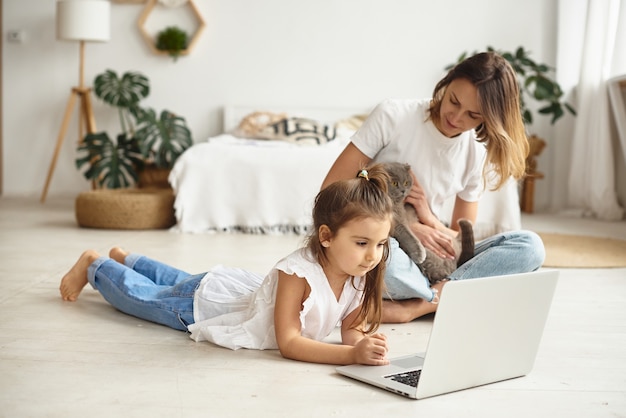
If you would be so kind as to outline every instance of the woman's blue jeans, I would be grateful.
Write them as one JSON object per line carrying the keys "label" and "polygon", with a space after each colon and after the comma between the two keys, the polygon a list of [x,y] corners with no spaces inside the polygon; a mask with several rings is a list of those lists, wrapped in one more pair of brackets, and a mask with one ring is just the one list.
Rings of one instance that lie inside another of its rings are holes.
{"label": "woman's blue jeans", "polygon": [[[449,276],[449,280],[462,280],[483,277],[528,272],[537,270],[543,264],[545,257],[545,249],[541,239],[535,232],[522,230],[501,233],[488,238],[476,244],[474,257],[462,265]],[[398,300],[420,298],[430,301],[434,298],[434,293],[431,288],[428,280],[419,269],[399,246],[397,241],[392,238],[390,243],[391,249],[385,274],[386,298]]]}
{"label": "woman's blue jeans", "polygon": [[192,275],[159,262],[137,254],[129,254],[125,260],[125,264],[121,264],[112,259],[101,257],[94,261],[88,268],[88,281],[94,288],[100,292],[106,301],[119,310],[130,315],[143,319],[168,326],[175,329],[186,331],[188,326],[194,322],[193,309],[194,294],[205,274]]}

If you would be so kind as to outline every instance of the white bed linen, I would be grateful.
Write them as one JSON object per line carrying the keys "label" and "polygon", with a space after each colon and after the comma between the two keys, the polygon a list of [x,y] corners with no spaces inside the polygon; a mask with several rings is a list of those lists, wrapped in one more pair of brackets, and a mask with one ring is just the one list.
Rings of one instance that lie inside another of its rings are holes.
{"label": "white bed linen", "polygon": [[[175,206],[177,225],[173,227],[174,231],[197,233],[211,232],[286,233],[304,234],[308,231],[314,199],[326,174],[336,158],[348,142],[348,135],[341,135],[339,139],[320,146],[304,146],[285,142],[236,138],[228,134],[223,134],[192,146],[177,161],[169,178],[176,195]],[[512,180],[498,192],[486,192],[481,199],[475,229],[476,238],[480,239],[502,231],[521,229],[521,221],[517,183]],[[453,199],[445,205],[444,220],[451,218]]]}
{"label": "white bed linen", "polygon": [[277,141],[243,139],[224,134],[203,143],[195,144],[178,159],[169,178],[176,195],[175,208],[177,224],[173,229],[186,232],[237,231],[252,233],[283,233],[290,232],[302,234],[308,230],[313,202],[325,176],[336,158],[347,143],[348,139],[338,139],[321,146],[306,146]]}

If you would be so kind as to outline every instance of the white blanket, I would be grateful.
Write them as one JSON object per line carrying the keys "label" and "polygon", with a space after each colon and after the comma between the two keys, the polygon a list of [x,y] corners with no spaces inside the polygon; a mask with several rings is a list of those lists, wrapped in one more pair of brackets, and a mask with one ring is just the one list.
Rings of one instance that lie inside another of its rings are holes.
{"label": "white blanket", "polygon": [[336,140],[320,146],[303,146],[284,142],[241,139],[225,134],[192,146],[177,160],[169,179],[176,195],[175,210],[178,223],[174,228],[184,232],[237,231],[252,233],[282,233],[291,232],[302,234],[308,230],[313,202],[325,176],[336,158],[346,145],[348,140]]}
{"label": "white blanket", "polygon": [[[224,134],[191,146],[177,161],[170,175],[169,180],[176,194],[175,209],[177,224],[173,229],[178,231],[195,233],[236,231],[250,233],[288,233],[305,234],[309,229],[313,202],[323,180],[336,158],[348,142],[347,135],[321,146],[306,146],[277,141],[254,140],[238,138]],[[499,232],[521,228],[521,219],[516,182],[511,181],[498,192],[486,192],[481,199],[475,229],[476,240]],[[451,199],[442,220],[450,219],[453,203]]]}

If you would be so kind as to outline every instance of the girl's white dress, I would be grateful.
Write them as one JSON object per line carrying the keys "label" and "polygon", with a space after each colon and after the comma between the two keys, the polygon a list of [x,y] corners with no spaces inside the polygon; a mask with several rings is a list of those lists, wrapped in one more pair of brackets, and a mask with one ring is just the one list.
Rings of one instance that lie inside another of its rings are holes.
{"label": "girl's white dress", "polygon": [[218,345],[233,349],[243,348],[256,349],[277,349],[274,325],[274,310],[279,270],[307,281],[311,289],[310,295],[304,302],[300,313],[301,335],[314,340],[323,340],[361,303],[364,278],[360,277],[347,281],[338,301],[335,297],[322,268],[306,249],[302,248],[289,255],[278,262],[264,279],[260,275],[236,268],[218,266],[209,271],[202,280],[194,296],[194,323],[188,327],[192,339],[199,341],[207,340]]}

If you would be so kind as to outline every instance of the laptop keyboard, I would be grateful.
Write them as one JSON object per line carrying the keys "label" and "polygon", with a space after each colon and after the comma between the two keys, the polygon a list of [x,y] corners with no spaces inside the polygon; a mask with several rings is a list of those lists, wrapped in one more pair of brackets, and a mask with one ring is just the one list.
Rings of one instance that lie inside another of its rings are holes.
{"label": "laptop keyboard", "polygon": [[399,382],[416,388],[422,371],[421,369],[407,372],[403,372],[386,376],[385,377],[397,382]]}

